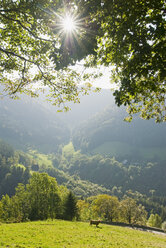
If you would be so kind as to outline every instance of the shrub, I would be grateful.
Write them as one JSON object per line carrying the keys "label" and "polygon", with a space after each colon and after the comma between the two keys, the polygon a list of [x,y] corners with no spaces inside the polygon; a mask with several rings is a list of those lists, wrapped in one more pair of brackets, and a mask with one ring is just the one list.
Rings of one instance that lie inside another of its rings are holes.
{"label": "shrub", "polygon": [[162,231],[163,229],[165,233],[166,231],[166,222],[165,220],[162,224]]}
{"label": "shrub", "polygon": [[161,218],[158,214],[151,214],[149,218],[147,223],[148,225],[149,226],[154,227],[161,228],[162,219]]}

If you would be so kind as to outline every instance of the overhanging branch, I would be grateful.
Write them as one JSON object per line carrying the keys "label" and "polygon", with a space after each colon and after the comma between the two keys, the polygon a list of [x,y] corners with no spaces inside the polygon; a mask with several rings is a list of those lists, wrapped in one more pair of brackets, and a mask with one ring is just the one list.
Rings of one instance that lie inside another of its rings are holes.
{"label": "overhanging branch", "polygon": [[32,64],[37,65],[37,63],[35,63],[35,62],[28,59],[20,55],[13,52],[0,47],[0,51],[1,51],[7,54],[7,55],[11,55],[19,58],[24,61],[28,62]]}
{"label": "overhanging branch", "polygon": [[27,31],[36,39],[43,41],[50,42],[54,43],[54,41],[52,41],[52,40],[39,37],[33,33],[30,29],[23,25],[21,21],[19,20],[8,17],[5,15],[1,13],[0,14],[0,15],[4,17],[4,18],[14,22],[17,22],[23,29]]}

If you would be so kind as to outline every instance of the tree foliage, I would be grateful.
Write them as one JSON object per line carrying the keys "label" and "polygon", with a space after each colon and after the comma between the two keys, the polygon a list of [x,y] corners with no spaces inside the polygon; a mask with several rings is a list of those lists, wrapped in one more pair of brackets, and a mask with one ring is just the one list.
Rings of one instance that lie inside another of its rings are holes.
{"label": "tree foliage", "polygon": [[166,231],[166,222],[165,220],[162,224],[162,228],[164,231],[165,233]]}
{"label": "tree foliage", "polygon": [[119,203],[118,198],[114,196],[104,195],[98,195],[96,199],[93,201],[94,207],[95,205],[94,209],[100,217],[104,218],[104,220],[111,221],[111,222],[116,221],[118,220],[119,210],[118,212]]}
{"label": "tree foliage", "polygon": [[49,176],[45,173],[38,173],[34,172],[32,176],[27,185],[19,184],[16,190],[16,194],[10,198],[8,195],[3,196],[0,202],[0,219],[4,221],[16,222],[20,222],[30,220],[44,220],[49,218],[53,219],[57,218],[61,218],[71,220],[78,214],[77,201],[75,195],[67,190],[67,188],[63,186],[59,187],[56,181],[56,179]]}
{"label": "tree foliage", "polygon": [[34,220],[39,219],[40,219],[55,218],[56,214],[59,214],[60,203],[60,199],[56,180],[54,178],[50,177],[45,173],[41,173],[41,174],[37,173],[33,173],[33,174],[27,186],[27,190],[29,194],[30,204],[31,206],[30,219]]}
{"label": "tree foliage", "polygon": [[85,201],[81,200],[78,202],[78,206],[81,220],[86,220],[94,218],[98,219],[99,217],[102,221],[113,222],[119,222],[117,221],[124,222],[130,224],[146,224],[146,221],[147,213],[145,209],[142,205],[137,203],[135,199],[128,197],[119,201],[117,197],[104,194],[105,195],[99,195],[87,198]]}
{"label": "tree foliage", "polygon": [[[130,1],[117,0],[103,0],[98,9],[97,14],[92,13],[93,20],[100,23],[100,30],[98,36],[97,60],[99,64],[103,64],[107,66],[114,66],[112,73],[112,79],[118,86],[114,93],[116,103],[119,107],[123,104],[129,106],[128,111],[130,120],[133,114],[141,112],[141,117],[147,119],[154,118],[159,122],[165,120],[165,102],[166,86],[165,82],[166,76],[166,66],[165,43],[166,11],[165,13],[166,4],[164,0],[154,1],[155,0],[144,1],[128,0]],[[92,5],[92,1],[86,1],[91,5]]]}
{"label": "tree foliage", "polygon": [[74,218],[78,216],[77,200],[74,194],[70,191],[67,196],[64,204],[64,218],[67,220],[73,220]]}
{"label": "tree foliage", "polygon": [[[53,104],[59,105],[66,101],[78,101],[78,95],[79,91],[86,92],[86,87],[80,87],[79,89],[78,81],[81,81],[81,74],[66,66],[74,64],[77,59],[81,59],[85,54],[86,48],[82,50],[83,53],[77,51],[77,50],[81,51],[78,42],[68,35],[62,32],[61,22],[64,16],[70,7],[68,1],[50,0],[32,1],[20,0],[12,1],[5,0],[0,3],[0,36],[1,40],[0,49],[0,58],[1,62],[0,67],[0,83],[3,84],[3,90],[13,98],[19,96],[19,93],[25,93],[36,97],[39,89],[43,90],[47,85],[47,90],[49,89],[48,99],[52,99]],[[80,43],[83,39],[85,40],[83,32],[79,32],[77,39]]]}
{"label": "tree foliage", "polygon": [[[33,96],[37,94],[37,89],[47,85],[50,91],[48,98],[53,100],[53,104],[59,105],[67,101],[79,101],[78,96],[79,92],[86,92],[87,88],[78,87],[78,83],[84,78],[89,78],[89,74],[81,74],[77,71],[66,66],[70,65],[74,65],[77,61],[90,55],[94,55],[94,59],[87,60],[87,67],[96,64],[108,66],[115,66],[112,70],[112,76],[113,82],[117,84],[118,88],[114,91],[115,100],[118,106],[127,105],[129,114],[128,120],[132,120],[132,115],[139,112],[141,113],[141,117],[147,119],[154,118],[159,122],[165,120],[165,78],[166,74],[165,69],[165,27],[166,23],[165,10],[165,0],[154,1],[156,0],[141,1],[131,0],[127,1],[119,0],[99,0],[95,1],[89,0],[70,0],[62,1],[56,0],[52,1],[48,0],[32,1],[12,1],[4,0],[0,5],[0,35],[1,39],[0,52],[0,82],[4,85],[4,89],[11,97],[15,97],[20,93],[24,92]],[[73,35],[62,33],[60,21],[67,12],[75,17],[80,30]]]}
{"label": "tree foliage", "polygon": [[162,228],[161,227],[162,221],[161,217],[157,214],[151,214],[148,220],[147,224],[152,227]]}
{"label": "tree foliage", "polygon": [[144,207],[140,204],[138,205],[135,199],[129,198],[131,197],[126,197],[125,199],[121,201],[121,216],[124,221],[130,224],[134,224],[138,223],[141,224],[145,224],[146,222],[147,213]]}

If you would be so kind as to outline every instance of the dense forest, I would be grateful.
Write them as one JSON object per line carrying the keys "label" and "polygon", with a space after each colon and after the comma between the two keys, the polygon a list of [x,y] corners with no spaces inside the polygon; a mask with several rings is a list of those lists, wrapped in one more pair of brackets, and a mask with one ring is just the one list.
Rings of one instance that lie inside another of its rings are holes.
{"label": "dense forest", "polygon": [[[0,143],[0,196],[7,194],[11,197],[15,192],[15,187],[19,184],[17,183],[22,183],[26,184],[31,176],[31,172],[37,172],[35,171],[43,172],[47,172],[51,176],[57,179],[57,183],[66,185],[70,189],[74,191],[77,195],[82,196],[80,195],[87,196],[94,195],[104,193],[110,193],[110,190],[96,184],[82,180],[76,175],[71,176],[67,173],[62,170],[60,170],[53,166],[55,159],[53,155],[49,156],[43,154],[39,154],[35,151],[29,151],[28,154],[24,152],[20,151],[16,151],[9,145],[5,142],[1,140]],[[52,161],[53,158],[53,162]]]}

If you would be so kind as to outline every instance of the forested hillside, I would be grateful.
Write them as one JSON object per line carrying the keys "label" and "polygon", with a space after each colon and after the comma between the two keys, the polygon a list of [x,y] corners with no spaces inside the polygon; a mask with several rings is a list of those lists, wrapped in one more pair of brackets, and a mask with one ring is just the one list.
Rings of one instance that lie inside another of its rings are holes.
{"label": "forested hillside", "polygon": [[156,124],[153,120],[148,121],[142,120],[139,118],[135,118],[131,123],[123,121],[125,115],[125,111],[115,106],[109,106],[103,110],[103,111],[92,117],[81,125],[74,131],[73,138],[73,142],[76,148],[82,150],[82,152],[92,154],[101,154],[111,156],[115,156],[119,161],[128,160],[133,162],[156,161],[161,161],[166,160],[166,135],[162,135],[166,133],[166,124]]}
{"label": "forested hillside", "polygon": [[165,164],[164,162],[158,163],[154,163],[150,162],[142,164],[141,163],[137,164],[132,163],[126,164],[119,162],[114,158],[102,156],[103,155],[87,155],[83,154],[79,151],[75,151],[72,143],[71,143],[63,147],[61,155],[57,154],[53,160],[54,166],[59,169],[69,173],[71,175],[75,175],[79,176],[83,180],[87,180],[97,184],[102,185],[108,189],[114,194],[120,197],[124,195],[128,190],[137,191],[142,194],[151,195],[151,190],[154,190],[155,195],[161,196],[165,196],[166,183],[165,179],[166,171]]}
{"label": "forested hillside", "polygon": [[30,148],[35,148],[45,153],[55,152],[58,146],[69,141],[70,134],[68,127],[56,114],[56,109],[51,110],[46,102],[42,102],[42,99],[39,101],[36,99],[25,97],[21,100],[14,100],[4,99],[0,101],[0,111],[1,115],[0,120],[0,138],[5,140],[11,144],[15,147],[22,150],[27,150]]}
{"label": "forested hillside", "polygon": [[57,180],[58,184],[68,188],[80,199],[84,199],[102,194],[112,195],[122,199],[126,196],[134,198],[137,202],[141,203],[146,207],[146,211],[150,214],[152,210],[162,216],[162,220],[166,218],[166,206],[165,190],[166,186],[165,177],[165,164],[158,165],[158,164],[149,163],[143,166],[139,165],[132,165],[126,166],[112,158],[107,158],[100,155],[90,156],[80,153],[80,151],[75,151],[72,142],[62,148],[61,152],[57,154],[45,155],[32,150],[28,153],[24,153],[20,151],[16,151],[9,145],[2,141],[0,143],[0,198],[7,194],[10,198],[17,192],[16,189],[20,183],[26,186],[35,172],[40,173],[46,173]]}
{"label": "forested hillside", "polygon": [[82,96],[80,104],[70,104],[71,110],[66,113],[57,113],[57,108],[44,101],[42,97],[38,100],[24,97],[22,100],[14,100],[4,99],[0,101],[0,137],[17,148],[25,151],[30,148],[38,150],[45,153],[57,152],[60,146],[67,144],[72,141],[76,150],[81,149],[82,153],[93,154],[99,154],[106,155],[110,157],[114,157],[119,161],[126,160],[130,162],[138,162],[161,161],[166,160],[166,136],[162,134],[166,133],[166,125],[161,123],[157,125],[153,120],[147,121],[136,118],[130,123],[122,121],[126,115],[125,110],[115,106],[111,91],[107,90],[103,90],[99,93],[94,93],[88,96]]}
{"label": "forested hillside", "polygon": [[[57,113],[55,107],[51,106],[47,103],[39,100],[26,98],[16,101],[5,99],[0,102],[0,109],[1,113],[0,122],[0,138],[5,141],[1,141],[0,155],[0,196],[7,193],[10,196],[15,193],[15,188],[18,183],[27,183],[33,172],[45,172],[49,175],[56,178],[57,182],[72,190],[79,197],[87,197],[99,194],[111,194],[121,198],[130,191],[137,196],[140,194],[145,201],[148,211],[155,209],[159,213],[163,212],[161,206],[165,206],[165,198],[166,184],[165,180],[166,174],[166,169],[165,165],[166,157],[165,153],[166,149],[166,128],[165,124],[157,124],[153,121],[146,121],[135,118],[132,123],[126,123],[123,120],[126,115],[125,111],[116,107],[113,103],[112,93],[106,90],[82,98],[80,105],[71,105],[71,110],[67,113]],[[146,202],[146,197],[157,197],[154,204],[154,199],[149,203]],[[14,147],[9,145],[3,142],[6,141]]]}
{"label": "forested hillside", "polygon": [[82,181],[78,175],[70,175],[62,170],[57,169],[54,165],[55,161],[54,156],[47,156],[43,154],[40,154],[35,151],[29,151],[28,154],[21,151],[17,151],[13,149],[13,147],[9,145],[4,141],[0,140],[0,199],[3,195],[7,194],[11,196],[15,194],[15,189],[19,183],[27,184],[34,171],[35,172],[41,172],[39,173],[45,172],[49,175],[55,178],[59,184],[67,186],[69,190],[70,188],[78,197],[85,197],[98,194],[105,193],[110,193],[111,191],[104,187],[94,183],[83,180]]}
{"label": "forested hillside", "polygon": [[29,169],[30,159],[28,156],[21,152],[16,151],[9,145],[5,142],[1,140],[0,141],[0,198],[2,198],[2,195],[8,194],[10,196],[14,195],[15,191],[16,186],[17,188],[18,183],[22,183],[26,184],[28,181],[30,177],[30,171]]}

